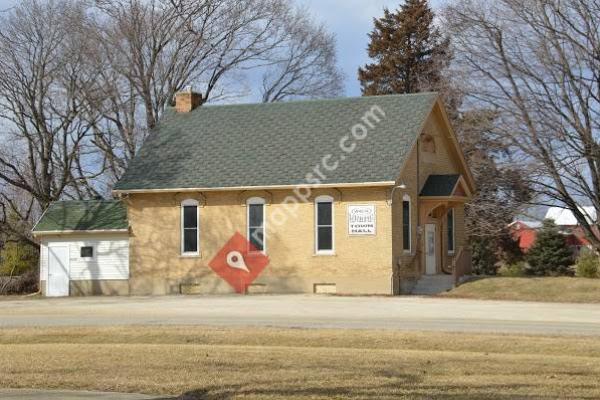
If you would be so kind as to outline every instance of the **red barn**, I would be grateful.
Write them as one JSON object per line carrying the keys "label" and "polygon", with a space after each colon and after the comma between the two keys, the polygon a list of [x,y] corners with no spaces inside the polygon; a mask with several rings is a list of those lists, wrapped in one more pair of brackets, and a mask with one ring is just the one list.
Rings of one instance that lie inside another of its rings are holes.
{"label": "red barn", "polygon": [[514,240],[517,241],[520,248],[525,254],[532,247],[535,242],[537,235],[537,229],[541,228],[541,223],[537,221],[523,221],[517,220],[510,224],[509,226],[511,234]]}

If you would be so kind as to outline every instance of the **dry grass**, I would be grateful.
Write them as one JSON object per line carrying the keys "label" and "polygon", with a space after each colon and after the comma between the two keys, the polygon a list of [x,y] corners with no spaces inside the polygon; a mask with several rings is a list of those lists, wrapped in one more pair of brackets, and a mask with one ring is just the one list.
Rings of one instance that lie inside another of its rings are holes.
{"label": "dry grass", "polygon": [[600,398],[600,338],[577,338],[431,333],[411,333],[386,331],[176,327],[129,327],[125,328],[80,328],[6,329],[0,331],[0,387],[82,389],[150,393],[168,395],[197,390],[203,399],[246,399],[391,398],[466,399]]}
{"label": "dry grass", "polygon": [[600,303],[600,279],[575,278],[567,277],[513,278],[491,277],[468,282],[449,292],[441,295],[447,297],[492,300],[506,300],[529,301],[586,303]]}

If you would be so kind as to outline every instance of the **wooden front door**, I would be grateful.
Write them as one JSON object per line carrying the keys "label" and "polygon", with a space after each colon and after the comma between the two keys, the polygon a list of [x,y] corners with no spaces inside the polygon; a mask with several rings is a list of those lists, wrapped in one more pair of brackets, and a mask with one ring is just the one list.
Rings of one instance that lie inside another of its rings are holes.
{"label": "wooden front door", "polygon": [[433,275],[437,273],[437,252],[436,233],[437,229],[435,224],[426,224],[425,229],[425,247],[424,251],[425,255],[425,271],[427,275]]}

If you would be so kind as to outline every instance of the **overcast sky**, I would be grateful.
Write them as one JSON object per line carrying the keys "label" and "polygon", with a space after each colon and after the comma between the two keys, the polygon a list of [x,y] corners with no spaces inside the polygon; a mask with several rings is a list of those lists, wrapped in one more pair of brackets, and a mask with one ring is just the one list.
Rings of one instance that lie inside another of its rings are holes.
{"label": "overcast sky", "polygon": [[[360,87],[357,80],[357,69],[368,61],[366,50],[368,39],[367,35],[372,29],[372,18],[382,16],[384,7],[396,10],[403,0],[295,0],[300,4],[305,5],[313,14],[318,21],[323,21],[330,30],[336,34],[338,44],[339,64],[346,76],[346,96],[360,96]],[[16,4],[18,0],[0,0],[0,10]],[[430,0],[430,4],[434,9],[444,4],[445,0]]]}
{"label": "overcast sky", "polygon": [[15,0],[0,0],[0,10],[3,10],[17,3],[17,1]]}

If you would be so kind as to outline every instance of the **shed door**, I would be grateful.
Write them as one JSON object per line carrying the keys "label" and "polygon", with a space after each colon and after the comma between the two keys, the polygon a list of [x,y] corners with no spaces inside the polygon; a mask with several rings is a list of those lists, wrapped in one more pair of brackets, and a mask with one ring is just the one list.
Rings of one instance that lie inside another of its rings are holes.
{"label": "shed door", "polygon": [[49,257],[48,258],[48,265],[47,296],[69,296],[69,247],[65,245],[66,246],[53,246],[48,248]]}

